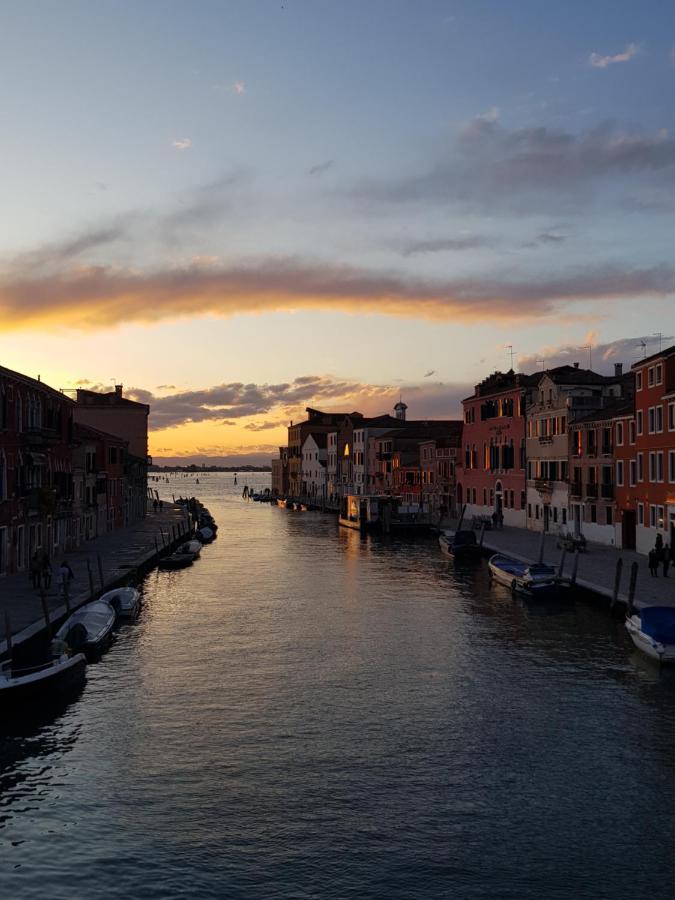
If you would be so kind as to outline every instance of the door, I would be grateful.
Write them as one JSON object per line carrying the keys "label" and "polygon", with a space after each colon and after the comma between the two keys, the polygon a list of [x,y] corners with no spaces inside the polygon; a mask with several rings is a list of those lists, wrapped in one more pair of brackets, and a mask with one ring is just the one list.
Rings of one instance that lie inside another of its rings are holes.
{"label": "door", "polygon": [[622,520],[622,549],[634,550],[636,546],[636,513],[632,510],[624,510]]}

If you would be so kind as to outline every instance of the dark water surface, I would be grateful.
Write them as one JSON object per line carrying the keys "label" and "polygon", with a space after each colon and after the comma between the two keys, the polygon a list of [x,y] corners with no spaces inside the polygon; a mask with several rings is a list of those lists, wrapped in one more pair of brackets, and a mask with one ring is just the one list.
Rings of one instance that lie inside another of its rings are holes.
{"label": "dark water surface", "polygon": [[152,574],[143,582],[145,608],[138,625],[121,628],[113,649],[89,671],[83,694],[56,717],[0,739],[0,898],[437,898],[597,898],[672,897],[675,868],[675,679],[636,657],[619,622],[581,603],[549,611],[532,609],[487,582],[486,569],[454,569],[431,541],[412,544],[381,543],[338,528],[333,518],[242,502],[230,475],[208,475],[192,486],[220,522],[219,538],[190,570]]}

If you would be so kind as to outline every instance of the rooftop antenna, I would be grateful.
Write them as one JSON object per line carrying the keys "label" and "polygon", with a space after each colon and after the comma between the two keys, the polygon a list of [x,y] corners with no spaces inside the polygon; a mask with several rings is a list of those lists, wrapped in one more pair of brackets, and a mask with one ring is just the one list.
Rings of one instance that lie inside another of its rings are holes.
{"label": "rooftop antenna", "polygon": [[579,348],[583,350],[588,350],[589,354],[589,370],[592,370],[592,345],[587,345]]}
{"label": "rooftop antenna", "polygon": [[545,371],[545,359],[543,358],[539,359],[537,359],[536,362],[537,365],[541,363],[542,367],[542,371]]}
{"label": "rooftop antenna", "polygon": [[514,355],[513,345],[505,345],[505,348],[509,351],[511,363],[510,367],[512,371],[513,370],[514,360]]}
{"label": "rooftop antenna", "polygon": [[647,345],[645,341],[641,338],[640,344],[642,348],[643,352],[643,358],[646,358],[646,349]]}
{"label": "rooftop antenna", "polygon": [[655,333],[654,337],[658,337],[659,341],[659,353],[663,352],[662,351],[662,340],[663,336],[661,332]]}

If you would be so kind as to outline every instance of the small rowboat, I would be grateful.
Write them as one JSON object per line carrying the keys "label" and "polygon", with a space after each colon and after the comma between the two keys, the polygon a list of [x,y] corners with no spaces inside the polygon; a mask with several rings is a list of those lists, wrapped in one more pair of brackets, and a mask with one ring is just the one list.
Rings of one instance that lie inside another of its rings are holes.
{"label": "small rowboat", "polygon": [[185,568],[190,566],[193,564],[194,558],[193,554],[187,553],[176,552],[159,560],[158,565],[159,568],[165,570],[176,570]]}
{"label": "small rowboat", "polygon": [[43,701],[47,697],[65,693],[78,685],[84,680],[87,660],[83,652],[71,656],[65,653],[43,665],[29,668],[15,669],[9,666],[0,670],[0,709],[14,708],[35,701]]}
{"label": "small rowboat", "polygon": [[477,558],[481,552],[481,548],[477,541],[474,530],[460,530],[458,531],[444,531],[439,536],[439,545],[444,554],[460,559]]}
{"label": "small rowboat", "polygon": [[81,607],[68,618],[57,632],[52,643],[52,655],[60,657],[64,651],[64,647],[69,649],[74,653],[84,653],[88,660],[96,659],[111,643],[113,635],[113,629],[116,619],[116,613],[111,604],[103,600],[96,600]]}
{"label": "small rowboat", "polygon": [[194,536],[203,544],[211,543],[215,538],[215,531],[211,528],[207,526],[199,528]]}
{"label": "small rowboat", "polygon": [[675,663],[675,607],[652,606],[640,609],[627,618],[625,625],[635,646],[651,658],[661,663]]}
{"label": "small rowboat", "polygon": [[552,596],[559,594],[560,582],[553,567],[543,564],[532,564],[520,561],[501,554],[496,554],[490,558],[488,565],[491,578],[508,587],[514,592],[519,592],[531,597]]}
{"label": "small rowboat", "polygon": [[116,590],[112,590],[102,595],[99,599],[109,603],[113,608],[117,614],[118,619],[123,620],[132,620],[136,618],[140,610],[141,595],[139,591],[132,587],[124,587]]}
{"label": "small rowboat", "polygon": [[182,545],[178,548],[178,552],[181,553],[191,554],[194,560],[200,556],[202,544],[199,540],[191,540]]}

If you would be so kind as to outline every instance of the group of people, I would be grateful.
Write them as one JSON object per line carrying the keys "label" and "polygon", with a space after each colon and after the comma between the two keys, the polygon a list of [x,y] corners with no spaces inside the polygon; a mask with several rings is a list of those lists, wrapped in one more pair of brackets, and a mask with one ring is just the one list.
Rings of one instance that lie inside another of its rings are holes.
{"label": "group of people", "polygon": [[153,509],[155,513],[163,510],[163,501],[161,500],[154,499],[153,502]]}
{"label": "group of people", "polygon": [[661,534],[657,534],[654,548],[648,553],[648,567],[652,576],[657,577],[659,568],[661,565],[663,577],[668,577],[668,572],[671,562],[675,561],[674,552],[674,548],[669,546],[668,543],[664,543]]}
{"label": "group of people", "polygon": [[[36,550],[33,554],[30,561],[29,572],[33,588],[37,590],[49,590],[51,586],[53,573],[50,559],[46,550]],[[57,569],[56,573],[60,590],[65,596],[69,583],[74,579],[74,574],[68,562],[64,560]]]}

